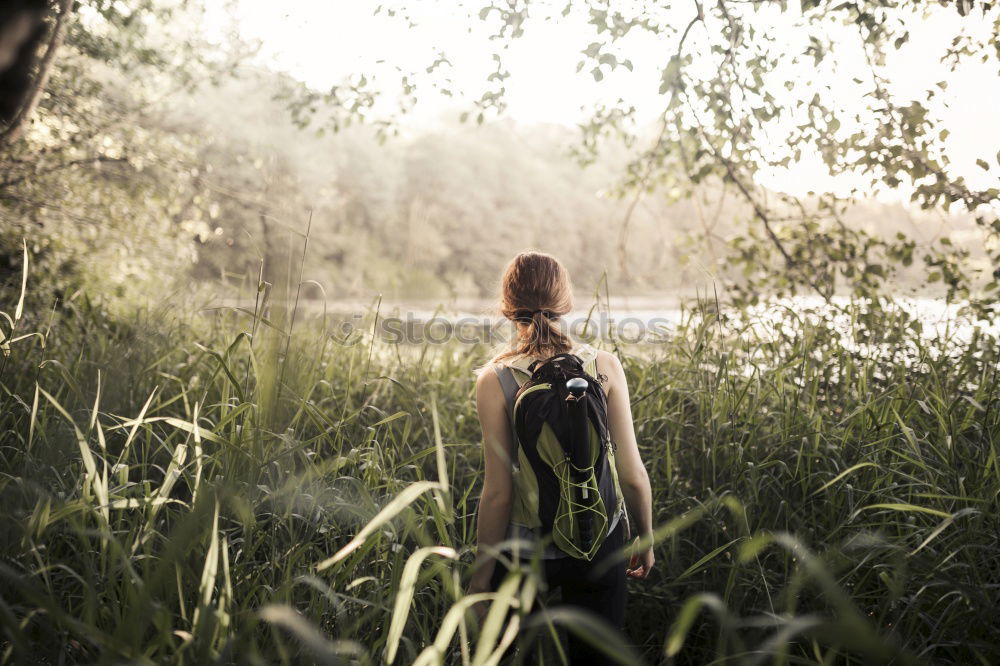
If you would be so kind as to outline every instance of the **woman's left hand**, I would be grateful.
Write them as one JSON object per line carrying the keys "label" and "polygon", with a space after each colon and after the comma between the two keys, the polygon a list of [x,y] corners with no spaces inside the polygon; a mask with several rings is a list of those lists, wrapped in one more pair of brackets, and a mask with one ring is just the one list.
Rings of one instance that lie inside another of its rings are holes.
{"label": "woman's left hand", "polygon": [[[635,553],[630,557],[629,566],[626,570],[626,575],[630,577],[643,579],[648,576],[655,563],[655,557],[653,551],[652,544],[643,551]],[[636,542],[640,541],[637,537]]]}

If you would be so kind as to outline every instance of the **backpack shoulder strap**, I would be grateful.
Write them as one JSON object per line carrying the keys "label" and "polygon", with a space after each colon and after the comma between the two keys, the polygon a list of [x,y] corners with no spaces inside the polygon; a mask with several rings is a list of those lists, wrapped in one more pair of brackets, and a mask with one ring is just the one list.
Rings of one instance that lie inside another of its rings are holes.
{"label": "backpack shoulder strap", "polygon": [[504,394],[511,431],[512,449],[512,463],[516,465],[519,442],[518,438],[514,425],[514,408],[516,395],[520,387],[510,367],[504,365],[494,364],[494,370],[500,382]]}
{"label": "backpack shoulder strap", "polygon": [[494,364],[494,370],[499,380],[504,394],[508,412],[512,418],[515,397],[519,389],[519,385],[510,367],[504,365]]}
{"label": "backpack shoulder strap", "polygon": [[597,350],[589,345],[583,345],[577,348],[574,348],[573,352],[583,363],[583,368],[585,372],[593,377],[598,377],[597,355]]}

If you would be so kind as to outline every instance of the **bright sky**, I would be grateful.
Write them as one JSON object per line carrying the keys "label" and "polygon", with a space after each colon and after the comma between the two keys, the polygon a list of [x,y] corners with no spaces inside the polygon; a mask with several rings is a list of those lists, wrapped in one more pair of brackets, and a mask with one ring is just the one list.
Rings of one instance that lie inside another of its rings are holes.
{"label": "bright sky", "polygon": [[[494,45],[486,41],[488,26],[474,15],[471,21],[455,1],[431,0],[411,2],[416,29],[398,18],[372,14],[381,3],[371,0],[217,0],[208,17],[209,30],[224,30],[230,25],[226,7],[233,8],[238,31],[245,39],[261,41],[260,61],[323,91],[351,74],[376,72],[375,82],[394,92],[393,67],[416,71],[432,62],[443,50],[452,66],[440,71],[454,82],[453,91],[465,93],[465,101],[434,94],[426,85],[417,91],[421,102],[403,122],[417,126],[436,123],[442,111],[457,107],[465,109],[487,88],[486,77],[495,67],[491,56]],[[524,123],[545,122],[573,125],[587,117],[586,109],[621,98],[636,106],[641,121],[652,122],[667,99],[658,94],[660,70],[675,48],[672,42],[642,34],[628,37],[627,53],[635,65],[634,73],[620,68],[597,83],[587,70],[576,73],[582,47],[599,40],[583,12],[574,11],[568,18],[546,23],[533,22],[504,55],[504,66],[512,73],[506,84],[507,115]],[[965,176],[971,187],[991,187],[997,184],[997,151],[1000,147],[1000,85],[996,64],[965,66],[953,74],[937,61],[963,21],[976,21],[975,16],[963,19],[951,8],[937,10],[931,19],[911,30],[911,42],[889,56],[887,70],[894,94],[903,98],[917,96],[940,80],[948,80],[948,89],[939,95],[933,111],[943,117],[950,132],[946,145],[955,173]],[[831,179],[820,159],[806,157],[793,168],[762,175],[762,185],[798,194],[811,190],[845,191],[852,183],[850,178]],[[860,57],[853,63],[838,53],[837,64],[841,69],[835,93],[839,101],[852,99],[851,77],[865,78],[866,69]],[[775,13],[755,19],[754,27],[778,35],[795,33],[781,28],[791,17]],[[693,3],[680,2],[664,12],[664,18],[681,27],[690,20]],[[696,25],[686,46],[695,54],[704,42]],[[974,164],[979,157],[994,167],[987,173]],[[802,52],[803,43],[788,41],[788,52]],[[880,194],[883,198],[909,197],[906,192]],[[812,76],[816,72],[801,68],[793,76]],[[843,39],[856,39],[855,32],[845,32]],[[988,25],[971,25],[972,29],[988,29]],[[566,0],[552,0],[560,9]],[[771,137],[778,147],[782,137]]]}

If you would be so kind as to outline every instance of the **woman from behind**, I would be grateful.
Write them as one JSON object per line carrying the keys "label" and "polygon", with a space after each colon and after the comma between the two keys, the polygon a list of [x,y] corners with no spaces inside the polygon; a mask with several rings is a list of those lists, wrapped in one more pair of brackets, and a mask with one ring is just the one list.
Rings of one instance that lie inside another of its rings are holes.
{"label": "woman from behind", "polygon": [[[513,539],[525,540],[541,551],[544,578],[549,589],[560,589],[563,604],[598,616],[617,630],[623,630],[626,601],[626,576],[645,579],[654,564],[651,538],[652,520],[650,483],[638,450],[631,413],[628,385],[619,358],[585,344],[575,344],[560,328],[561,319],[572,310],[572,290],[568,272],[552,255],[528,251],[513,258],[502,275],[500,292],[501,313],[516,324],[516,334],[509,348],[498,354],[479,374],[476,389],[477,408],[483,435],[485,477],[479,506],[477,559],[470,582],[469,593],[494,591],[507,574],[507,567],[492,555],[497,547]],[[604,539],[591,559],[580,559],[558,549],[525,515],[524,507],[538,501],[521,474],[516,473],[519,451],[512,423],[512,387],[502,385],[504,375],[515,377],[519,385],[529,380],[531,363],[565,353],[574,354],[600,383],[606,397],[608,433],[615,453],[609,458],[617,476],[616,485],[625,501],[620,504],[628,510],[609,514]],[[602,653],[570,632],[568,650],[571,665],[610,663]],[[629,524],[648,547],[633,555],[630,569],[617,559],[628,536]],[[510,559],[510,549],[504,549],[505,559]],[[520,550],[521,558],[532,553]]]}

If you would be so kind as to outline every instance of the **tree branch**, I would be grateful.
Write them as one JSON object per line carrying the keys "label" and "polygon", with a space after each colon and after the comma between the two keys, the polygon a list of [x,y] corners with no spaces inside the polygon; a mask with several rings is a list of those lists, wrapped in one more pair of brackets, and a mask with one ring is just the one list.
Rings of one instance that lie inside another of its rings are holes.
{"label": "tree branch", "polygon": [[[618,257],[620,269],[625,282],[631,281],[631,274],[628,268],[627,253],[627,240],[630,221],[646,187],[653,170],[653,160],[665,137],[669,119],[668,114],[664,112],[660,131],[654,144],[650,150],[646,171],[640,180],[639,185],[623,219],[619,232],[618,243]],[[697,23],[704,20],[704,11],[700,0],[694,0],[696,14],[689,22],[683,32],[673,59],[680,65],[680,58],[682,54],[684,45],[692,27]]]}

